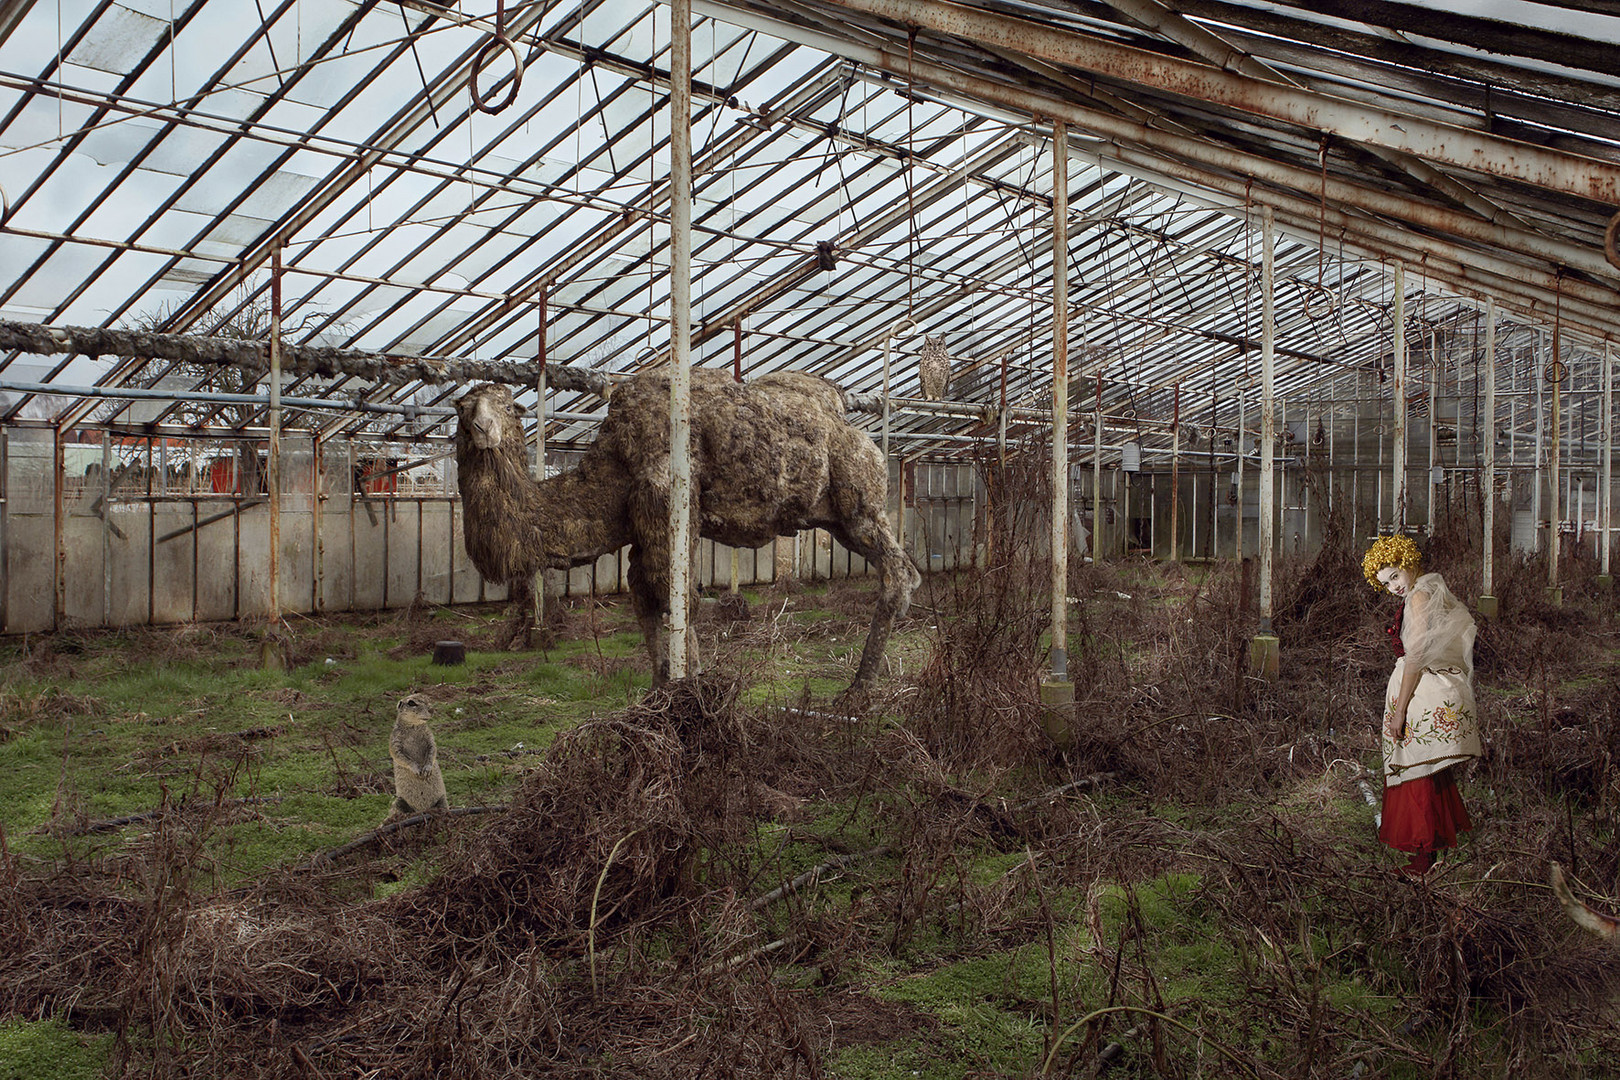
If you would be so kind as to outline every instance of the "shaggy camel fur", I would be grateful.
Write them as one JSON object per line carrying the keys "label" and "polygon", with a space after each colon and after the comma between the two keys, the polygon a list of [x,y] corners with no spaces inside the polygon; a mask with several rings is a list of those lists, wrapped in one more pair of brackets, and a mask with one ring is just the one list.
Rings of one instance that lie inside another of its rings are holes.
{"label": "shaggy camel fur", "polygon": [[[670,602],[669,483],[669,381],[666,372],[644,373],[614,389],[603,428],[577,468],[537,484],[530,478],[519,408],[506,388],[493,384],[477,385],[458,400],[457,457],[469,555],[486,579],[508,585],[521,609],[513,615],[514,639],[526,633],[532,576],[540,569],[583,565],[628,543],[630,550],[629,587],[659,682],[668,677],[667,617]],[[823,528],[878,569],[882,588],[852,688],[869,687],[877,672],[894,619],[905,614],[920,576],[887,524],[885,462],[870,437],[846,421],[846,395],[826,379],[800,373],[775,373],[740,385],[718,370],[695,369],[691,386],[694,553],[697,535],[735,547],[755,547],[805,528]]]}

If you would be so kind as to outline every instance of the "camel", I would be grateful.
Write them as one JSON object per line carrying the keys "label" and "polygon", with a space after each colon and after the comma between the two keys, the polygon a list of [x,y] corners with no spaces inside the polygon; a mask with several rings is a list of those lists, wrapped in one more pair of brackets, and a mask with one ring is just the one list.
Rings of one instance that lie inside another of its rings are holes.
{"label": "camel", "polygon": [[[667,681],[670,591],[669,492],[669,378],[655,369],[614,388],[605,422],[578,467],[539,483],[530,478],[519,407],[508,389],[497,384],[477,384],[459,399],[456,451],[468,554],[486,579],[508,586],[514,603],[508,646],[527,640],[532,608],[531,580],[538,570],[585,565],[602,555],[630,545],[629,591],[651,655],[655,682]],[[723,371],[697,368],[691,372],[693,554],[698,536],[736,547],[755,547],[806,528],[823,528],[879,570],[879,596],[851,691],[871,686],[895,619],[904,617],[921,576],[887,524],[885,462],[871,438],[846,420],[846,394],[830,381],[805,373],[774,373],[740,384]]]}

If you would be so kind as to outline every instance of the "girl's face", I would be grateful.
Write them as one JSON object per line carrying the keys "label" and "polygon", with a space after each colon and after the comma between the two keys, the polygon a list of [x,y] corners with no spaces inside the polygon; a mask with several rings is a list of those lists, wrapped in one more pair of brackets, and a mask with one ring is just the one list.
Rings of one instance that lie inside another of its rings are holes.
{"label": "girl's face", "polygon": [[1396,567],[1386,567],[1377,573],[1377,579],[1393,596],[1404,597],[1410,593],[1414,580],[1411,572],[1405,569]]}

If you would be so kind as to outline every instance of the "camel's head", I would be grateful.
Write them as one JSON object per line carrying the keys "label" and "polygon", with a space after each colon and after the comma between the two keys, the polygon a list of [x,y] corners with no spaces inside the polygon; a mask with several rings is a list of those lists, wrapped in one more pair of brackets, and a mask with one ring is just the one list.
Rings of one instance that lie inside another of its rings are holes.
{"label": "camel's head", "polygon": [[477,449],[494,450],[508,440],[520,445],[524,442],[521,418],[525,410],[513,397],[509,389],[498,384],[486,383],[472,387],[457,402],[459,430]]}

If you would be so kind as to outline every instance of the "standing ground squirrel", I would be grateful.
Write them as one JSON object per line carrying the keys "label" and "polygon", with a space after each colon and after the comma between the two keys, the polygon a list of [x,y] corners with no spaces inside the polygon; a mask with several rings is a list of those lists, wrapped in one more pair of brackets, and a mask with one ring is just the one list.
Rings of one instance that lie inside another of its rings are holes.
{"label": "standing ground squirrel", "polygon": [[389,743],[390,755],[393,761],[396,796],[391,809],[392,816],[401,816],[449,807],[443,776],[436,759],[436,742],[426,723],[430,714],[427,701],[413,693],[399,701]]}

